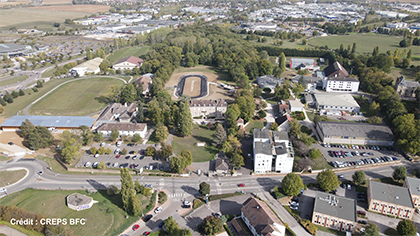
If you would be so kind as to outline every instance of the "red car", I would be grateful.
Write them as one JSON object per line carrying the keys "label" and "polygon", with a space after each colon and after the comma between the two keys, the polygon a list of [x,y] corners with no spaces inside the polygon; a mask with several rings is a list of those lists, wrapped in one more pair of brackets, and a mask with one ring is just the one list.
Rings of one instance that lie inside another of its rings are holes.
{"label": "red car", "polygon": [[237,186],[241,187],[245,187],[245,185],[246,184],[242,183]]}
{"label": "red car", "polygon": [[137,224],[135,225],[134,225],[132,229],[134,230],[132,231],[137,231],[135,230],[139,229],[140,226]]}
{"label": "red car", "polygon": [[117,155],[116,157],[117,159],[121,157],[121,155]]}
{"label": "red car", "polygon": [[152,232],[149,231],[147,231],[142,234],[144,235],[148,235]]}

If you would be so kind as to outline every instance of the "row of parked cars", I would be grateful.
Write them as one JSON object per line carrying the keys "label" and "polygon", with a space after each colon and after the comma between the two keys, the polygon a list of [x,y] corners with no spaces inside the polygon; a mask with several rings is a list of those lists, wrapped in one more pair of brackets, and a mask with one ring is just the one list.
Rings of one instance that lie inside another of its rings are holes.
{"label": "row of parked cars", "polygon": [[328,151],[329,156],[334,157],[341,158],[357,156],[362,156],[366,157],[370,155],[374,155],[374,153],[370,152],[369,153],[365,152],[358,153],[360,152],[356,151],[345,151],[339,150],[341,151]]}
{"label": "row of parked cars", "polygon": [[356,165],[361,165],[378,163],[387,162],[396,161],[399,159],[395,157],[383,156],[384,157],[372,158],[367,158],[356,161],[348,161],[344,162],[334,161],[329,163],[335,168],[339,168]]}
{"label": "row of parked cars", "polygon": [[357,149],[361,149],[378,150],[384,150],[393,151],[395,150],[391,147],[382,147],[371,145],[365,146],[359,145],[341,144],[330,144],[326,143],[328,144],[323,144],[324,147],[329,148],[334,148]]}

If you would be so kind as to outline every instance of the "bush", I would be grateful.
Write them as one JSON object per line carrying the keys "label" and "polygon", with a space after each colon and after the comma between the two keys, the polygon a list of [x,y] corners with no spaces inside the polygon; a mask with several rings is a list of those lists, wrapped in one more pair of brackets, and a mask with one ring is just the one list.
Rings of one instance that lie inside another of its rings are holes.
{"label": "bush", "polygon": [[118,192],[118,188],[114,185],[110,185],[112,186],[109,186],[107,190],[107,194],[110,196],[113,196],[117,194]]}
{"label": "bush", "polygon": [[205,203],[203,199],[199,198],[197,198],[193,200],[193,209],[196,209],[203,205],[205,204],[203,203]]}
{"label": "bush", "polygon": [[160,204],[164,204],[162,203],[166,202],[167,198],[167,194],[166,193],[161,191],[160,193],[159,191],[158,198],[158,203]]}
{"label": "bush", "polygon": [[316,235],[317,231],[317,227],[312,223],[308,220],[304,219],[306,220],[301,220],[300,222],[310,234],[315,235]]}

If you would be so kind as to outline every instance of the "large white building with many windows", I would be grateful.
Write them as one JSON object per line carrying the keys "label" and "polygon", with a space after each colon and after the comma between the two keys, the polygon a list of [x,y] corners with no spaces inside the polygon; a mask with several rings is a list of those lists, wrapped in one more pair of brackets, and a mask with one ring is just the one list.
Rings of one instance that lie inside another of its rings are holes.
{"label": "large white building with many windows", "polygon": [[327,92],[346,92],[353,93],[358,92],[359,86],[360,83],[358,79],[354,77],[333,77],[327,78],[327,76],[324,80],[323,85],[323,89]]}
{"label": "large white building with many windows", "polygon": [[254,172],[259,174],[270,172],[289,173],[293,171],[294,152],[292,145],[289,141],[287,132],[266,130],[254,129],[254,138],[253,142],[254,158]]}

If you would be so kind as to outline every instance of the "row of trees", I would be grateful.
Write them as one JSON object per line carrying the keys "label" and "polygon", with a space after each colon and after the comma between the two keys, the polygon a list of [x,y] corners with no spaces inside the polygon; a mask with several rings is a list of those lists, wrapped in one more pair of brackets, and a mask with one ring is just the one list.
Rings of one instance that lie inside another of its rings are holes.
{"label": "row of trees", "polygon": [[53,144],[54,140],[54,138],[50,132],[51,131],[48,131],[46,127],[42,126],[37,126],[35,127],[27,118],[21,125],[21,135],[25,140],[29,148],[33,150],[37,150],[41,148],[46,148]]}

